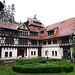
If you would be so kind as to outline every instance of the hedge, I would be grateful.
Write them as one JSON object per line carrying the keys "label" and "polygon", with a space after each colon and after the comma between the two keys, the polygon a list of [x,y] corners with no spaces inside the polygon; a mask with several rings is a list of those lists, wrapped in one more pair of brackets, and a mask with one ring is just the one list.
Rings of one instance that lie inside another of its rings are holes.
{"label": "hedge", "polygon": [[42,65],[44,66],[39,65],[33,66],[35,65],[13,65],[12,69],[16,72],[23,73],[54,73],[65,72],[69,72],[73,71],[73,66],[69,65]]}

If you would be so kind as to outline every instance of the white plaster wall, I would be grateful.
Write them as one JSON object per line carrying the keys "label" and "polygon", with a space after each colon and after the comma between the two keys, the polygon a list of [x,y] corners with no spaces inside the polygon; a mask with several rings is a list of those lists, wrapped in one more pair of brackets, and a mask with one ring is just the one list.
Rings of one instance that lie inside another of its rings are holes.
{"label": "white plaster wall", "polygon": [[[27,54],[26,58],[34,58],[38,57],[38,48],[27,48]],[[33,51],[33,55],[31,55],[31,51]],[[36,55],[34,55],[34,51],[36,51]]]}
{"label": "white plaster wall", "polygon": [[[61,47],[43,47],[42,50],[42,57],[47,57],[47,55],[45,55],[45,51],[49,50],[48,51],[48,57],[50,58],[54,58],[61,59],[62,57],[62,52],[60,48]],[[52,56],[52,51],[54,51],[54,56]],[[55,51],[57,51],[57,56],[55,56]]]}
{"label": "white plaster wall", "polygon": [[[17,58],[17,48],[2,48],[1,58],[4,59],[13,59]],[[5,52],[8,52],[8,57],[5,57]],[[9,57],[9,52],[12,52],[12,57]]]}

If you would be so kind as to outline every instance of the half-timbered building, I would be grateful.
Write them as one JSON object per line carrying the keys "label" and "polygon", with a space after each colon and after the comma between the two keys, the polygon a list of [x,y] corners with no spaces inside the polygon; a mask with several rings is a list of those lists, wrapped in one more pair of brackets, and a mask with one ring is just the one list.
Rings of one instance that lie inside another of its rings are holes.
{"label": "half-timbered building", "polygon": [[43,23],[41,23],[41,21],[36,19],[30,18],[28,18],[27,21],[20,25],[16,24],[14,24],[7,22],[0,21],[0,58],[3,59],[16,59],[20,56],[22,56],[24,58],[30,58],[45,57],[54,58],[61,59],[63,58],[68,59],[72,59],[73,45],[75,37],[75,30],[74,32],[75,26],[75,18],[71,18],[58,23],[54,24],[44,27]]}

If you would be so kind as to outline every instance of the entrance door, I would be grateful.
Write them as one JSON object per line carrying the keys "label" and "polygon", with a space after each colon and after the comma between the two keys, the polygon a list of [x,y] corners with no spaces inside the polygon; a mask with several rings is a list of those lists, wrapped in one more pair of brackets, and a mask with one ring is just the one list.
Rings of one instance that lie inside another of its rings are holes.
{"label": "entrance door", "polygon": [[70,53],[70,47],[64,47],[63,50],[63,57],[66,58],[71,58]]}
{"label": "entrance door", "polygon": [[16,56],[20,56],[24,57],[24,50],[19,49],[17,54],[19,54]]}

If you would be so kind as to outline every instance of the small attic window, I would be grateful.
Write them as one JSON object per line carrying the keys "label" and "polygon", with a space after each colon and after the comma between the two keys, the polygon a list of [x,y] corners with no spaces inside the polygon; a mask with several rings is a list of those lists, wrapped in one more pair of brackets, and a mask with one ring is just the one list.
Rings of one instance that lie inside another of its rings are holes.
{"label": "small attic window", "polygon": [[41,25],[42,23],[34,21],[32,22],[35,24]]}
{"label": "small attic window", "polygon": [[25,28],[25,25],[23,25],[23,28]]}
{"label": "small attic window", "polygon": [[54,30],[50,30],[52,31],[48,31],[48,36],[53,35],[54,35]]}
{"label": "small attic window", "polygon": [[42,34],[44,34],[44,31],[39,32]]}

